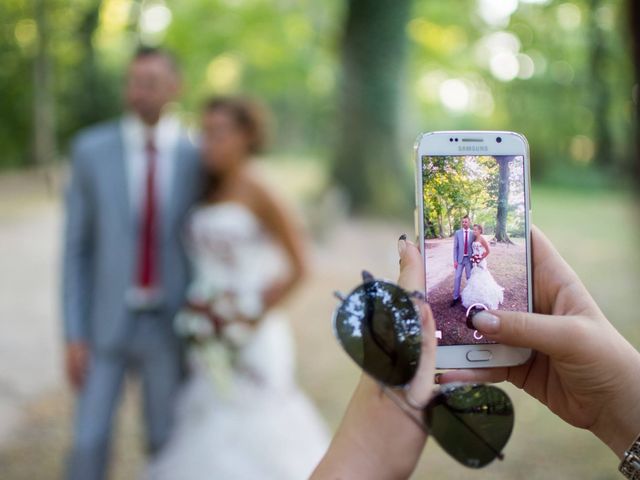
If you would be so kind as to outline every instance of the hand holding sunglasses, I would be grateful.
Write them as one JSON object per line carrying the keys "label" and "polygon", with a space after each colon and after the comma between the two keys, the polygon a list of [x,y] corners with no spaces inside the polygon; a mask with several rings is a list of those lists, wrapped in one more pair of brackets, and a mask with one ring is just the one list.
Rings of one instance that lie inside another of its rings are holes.
{"label": "hand holding sunglasses", "polygon": [[[377,383],[364,375],[329,450],[312,478],[407,478],[415,467],[423,448],[427,430],[453,458],[470,467],[481,467],[500,457],[502,448],[510,436],[513,425],[513,407],[505,393],[494,387],[478,385],[450,386],[440,390],[433,398],[435,362],[435,325],[428,305],[419,299],[415,307],[412,297],[420,297],[407,292],[424,290],[422,263],[418,248],[401,237],[399,244],[401,259],[400,286],[377,280],[366,274],[362,284],[344,298],[335,315],[334,322],[336,335],[347,352]],[[397,394],[393,387],[403,387]]]}

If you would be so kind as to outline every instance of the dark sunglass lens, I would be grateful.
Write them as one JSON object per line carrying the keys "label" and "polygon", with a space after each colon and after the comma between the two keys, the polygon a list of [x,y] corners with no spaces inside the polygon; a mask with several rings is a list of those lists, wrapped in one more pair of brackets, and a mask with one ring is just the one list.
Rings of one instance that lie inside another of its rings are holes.
{"label": "dark sunglass lens", "polygon": [[425,411],[425,419],[431,434],[445,451],[462,464],[472,468],[481,468],[499,457],[511,434],[514,422],[514,413],[513,406],[508,396],[499,388],[488,385],[464,385],[446,387],[434,398]]}
{"label": "dark sunglass lens", "polygon": [[359,286],[352,292],[338,309],[334,318],[335,332],[340,342],[351,358],[364,370],[379,381],[391,386],[404,385],[410,381],[415,374],[419,361],[422,338],[420,318],[408,294],[395,284],[379,281],[372,281]]}

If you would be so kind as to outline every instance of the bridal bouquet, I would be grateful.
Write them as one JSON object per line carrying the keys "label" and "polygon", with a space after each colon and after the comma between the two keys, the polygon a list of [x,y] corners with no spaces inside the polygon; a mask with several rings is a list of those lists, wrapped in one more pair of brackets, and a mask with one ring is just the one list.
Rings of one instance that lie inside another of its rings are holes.
{"label": "bridal bouquet", "polygon": [[471,263],[475,265],[478,265],[482,260],[482,256],[477,254],[471,256]]}
{"label": "bridal bouquet", "polygon": [[189,302],[178,314],[174,323],[175,332],[189,342],[192,358],[199,366],[206,369],[214,383],[221,392],[228,392],[231,385],[231,380],[238,363],[240,351],[253,337],[257,320],[261,317],[263,308],[261,295],[257,292],[245,292],[229,292],[204,300],[207,296],[192,295]]}

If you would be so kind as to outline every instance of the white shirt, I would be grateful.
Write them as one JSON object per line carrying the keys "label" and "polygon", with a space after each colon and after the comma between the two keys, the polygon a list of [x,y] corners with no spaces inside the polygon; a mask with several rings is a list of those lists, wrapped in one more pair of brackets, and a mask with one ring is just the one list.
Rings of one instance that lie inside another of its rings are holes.
{"label": "white shirt", "polygon": [[156,150],[156,179],[155,191],[162,209],[167,205],[171,197],[172,181],[176,158],[176,149],[181,129],[179,121],[172,115],[163,115],[154,127],[150,127],[145,124],[136,116],[130,113],[124,116],[121,122],[129,196],[132,214],[138,216],[143,206],[144,200],[148,158],[145,146],[148,138],[152,137]]}

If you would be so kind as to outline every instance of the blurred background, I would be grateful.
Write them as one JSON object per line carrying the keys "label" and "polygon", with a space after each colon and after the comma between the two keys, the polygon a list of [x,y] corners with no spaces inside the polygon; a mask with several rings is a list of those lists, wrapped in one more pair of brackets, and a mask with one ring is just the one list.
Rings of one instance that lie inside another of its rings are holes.
{"label": "blurred background", "polygon": [[[265,177],[295,204],[311,232],[313,275],[287,306],[298,339],[299,379],[332,427],[338,424],[359,373],[333,341],[329,324],[334,304],[332,290],[348,290],[358,282],[362,267],[388,279],[397,276],[396,239],[401,232],[413,232],[412,146],[418,132],[441,129],[502,129],[523,132],[532,146],[533,218],[575,268],[612,322],[638,347],[640,338],[635,300],[640,287],[639,220],[635,191],[640,168],[638,123],[640,63],[640,9],[634,0],[459,0],[455,3],[432,0],[180,0],[1,0],[0,15],[0,479],[60,479],[64,453],[70,441],[70,418],[73,400],[63,377],[58,293],[62,212],[60,199],[66,181],[68,142],[80,128],[119,115],[124,68],[138,45],[163,46],[177,53],[185,75],[184,96],[177,108],[186,122],[197,129],[200,101],[212,94],[246,93],[262,99],[273,110],[276,123],[272,148],[261,164]],[[478,478],[617,478],[617,459],[588,433],[567,427],[536,402],[509,387],[517,408],[516,427],[504,461],[474,475]],[[128,387],[119,420],[114,479],[135,478],[143,461],[137,386]],[[465,478],[469,473],[429,442],[415,478]]]}

